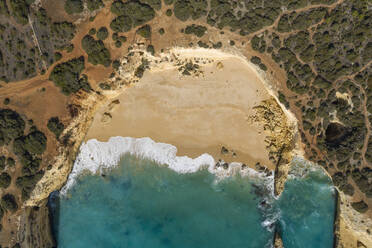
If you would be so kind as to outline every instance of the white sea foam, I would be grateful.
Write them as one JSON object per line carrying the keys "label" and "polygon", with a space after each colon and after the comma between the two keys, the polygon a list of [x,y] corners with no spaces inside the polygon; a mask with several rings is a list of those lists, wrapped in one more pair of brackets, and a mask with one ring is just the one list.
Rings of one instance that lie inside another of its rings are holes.
{"label": "white sea foam", "polygon": [[120,137],[111,137],[108,142],[101,142],[95,139],[92,139],[81,145],[80,150],[66,184],[61,190],[61,194],[65,194],[74,184],[78,176],[84,172],[89,172],[93,174],[97,173],[101,173],[103,169],[108,169],[117,166],[123,155],[128,154],[136,156],[140,158],[149,159],[159,164],[165,164],[171,169],[179,173],[193,173],[198,171],[203,168],[207,168],[210,173],[215,174],[219,179],[239,173],[243,176],[259,177],[268,180],[269,188],[273,187],[273,175],[266,177],[265,173],[260,173],[250,168],[246,168],[242,169],[242,163],[231,163],[228,169],[225,169],[221,166],[217,166],[213,157],[209,154],[205,153],[194,159],[186,156],[177,156],[177,148],[173,145],[162,143],[157,143],[148,137],[142,138]]}

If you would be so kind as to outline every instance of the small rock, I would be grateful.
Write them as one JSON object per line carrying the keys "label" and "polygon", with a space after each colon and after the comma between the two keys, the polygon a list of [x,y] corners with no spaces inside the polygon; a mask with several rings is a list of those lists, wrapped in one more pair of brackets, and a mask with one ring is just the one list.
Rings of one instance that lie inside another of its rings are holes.
{"label": "small rock", "polygon": [[229,165],[228,163],[225,163],[222,165],[224,169],[228,169]]}
{"label": "small rock", "polygon": [[226,154],[230,151],[225,147],[223,145],[221,149],[221,154],[225,155]]}

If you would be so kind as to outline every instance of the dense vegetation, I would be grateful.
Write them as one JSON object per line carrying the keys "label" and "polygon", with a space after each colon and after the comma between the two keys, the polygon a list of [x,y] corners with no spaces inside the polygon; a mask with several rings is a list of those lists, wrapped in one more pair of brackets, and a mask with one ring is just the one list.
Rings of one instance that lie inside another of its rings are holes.
{"label": "dense vegetation", "polygon": [[[0,132],[2,139],[1,146],[7,146],[8,151],[14,153],[17,157],[18,164],[16,167],[16,161],[10,156],[0,156],[0,187],[5,191],[1,199],[1,208],[7,211],[13,212],[18,209],[18,205],[16,197],[12,194],[6,192],[13,182],[12,178],[14,174],[21,175],[15,180],[15,185],[19,188],[23,200],[27,199],[30,193],[40,179],[43,172],[40,168],[43,153],[45,152],[47,140],[46,136],[34,126],[31,125],[32,121],[25,122],[21,116],[16,112],[10,109],[0,109]],[[2,211],[1,216],[4,215]]]}
{"label": "dense vegetation", "polygon": [[85,67],[84,58],[82,55],[81,57],[73,59],[63,63],[56,65],[53,69],[50,75],[49,79],[55,83],[55,85],[61,88],[62,93],[68,95],[72,93],[75,93],[81,89],[88,91],[90,90],[90,86],[86,75],[80,75]]}
{"label": "dense vegetation", "polygon": [[185,29],[185,34],[193,34],[197,36],[198,37],[202,37],[205,33],[207,30],[207,28],[203,26],[199,25],[191,24],[193,25],[188,25]]}
{"label": "dense vegetation", "polygon": [[83,37],[82,42],[82,47],[84,50],[88,55],[88,62],[92,63],[94,65],[100,64],[105,66],[106,67],[110,66],[111,62],[111,56],[109,51],[105,46],[102,40],[95,40],[92,36],[88,35],[87,35]]}
{"label": "dense vegetation", "polygon": [[115,0],[111,6],[111,12],[118,16],[112,21],[110,25],[111,29],[115,32],[128,32],[133,28],[141,25],[151,20],[155,17],[155,11],[153,6],[158,6],[155,0],[131,0],[124,2],[120,0]]}

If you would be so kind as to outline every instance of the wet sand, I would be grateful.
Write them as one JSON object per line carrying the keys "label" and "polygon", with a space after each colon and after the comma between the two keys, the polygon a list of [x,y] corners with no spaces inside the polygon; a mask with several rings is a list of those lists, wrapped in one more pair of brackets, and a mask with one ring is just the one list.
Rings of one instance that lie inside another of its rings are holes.
{"label": "wet sand", "polygon": [[[94,139],[105,141],[114,136],[133,137],[149,137],[158,142],[170,143],[178,148],[178,156],[186,155],[190,157],[196,157],[204,153],[210,153],[216,160],[221,159],[227,162],[237,161],[245,163],[252,167],[258,162],[273,169],[274,165],[270,162],[266,146],[263,125],[253,121],[251,117],[255,114],[253,107],[259,105],[263,101],[271,98],[256,70],[237,56],[214,57],[209,55],[198,54],[199,57],[208,57],[204,65],[201,61],[198,73],[186,76],[173,66],[167,66],[161,65],[146,72],[140,81],[101,107],[95,115],[94,120],[85,140]],[[224,145],[229,152],[222,154],[221,149]],[[191,56],[191,53],[183,56]]]}

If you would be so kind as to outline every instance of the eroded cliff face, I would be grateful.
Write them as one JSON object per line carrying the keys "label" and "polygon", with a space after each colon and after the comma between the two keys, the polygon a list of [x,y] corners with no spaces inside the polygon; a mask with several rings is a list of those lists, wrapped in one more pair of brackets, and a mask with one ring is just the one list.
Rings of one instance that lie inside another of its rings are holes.
{"label": "eroded cliff face", "polygon": [[369,230],[372,230],[372,223],[369,218],[358,212],[351,207],[351,201],[350,197],[346,196],[341,190],[337,190],[338,194],[337,201],[337,212],[335,218],[335,247],[340,248],[355,248],[353,247],[361,248],[365,248],[372,247],[372,237]]}
{"label": "eroded cliff face", "polygon": [[253,121],[257,122],[264,126],[266,137],[265,141],[268,149],[270,158],[275,163],[274,193],[277,197],[283,192],[285,183],[290,169],[290,163],[292,160],[294,155],[301,152],[295,149],[299,147],[299,142],[297,132],[297,126],[296,121],[290,119],[290,117],[283,110],[277,100],[273,97],[272,99],[263,102],[259,105],[255,107],[256,115],[252,117]]}
{"label": "eroded cliff face", "polygon": [[23,247],[31,247],[46,248],[55,247],[56,245],[55,241],[53,237],[50,223],[50,219],[48,207],[46,205],[47,199],[41,203],[40,201],[40,206],[26,207],[22,209],[22,213],[20,217],[20,224],[18,232],[18,243]]}

